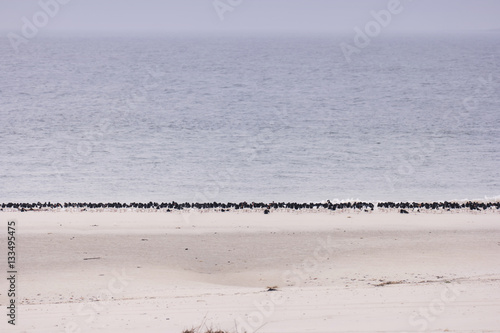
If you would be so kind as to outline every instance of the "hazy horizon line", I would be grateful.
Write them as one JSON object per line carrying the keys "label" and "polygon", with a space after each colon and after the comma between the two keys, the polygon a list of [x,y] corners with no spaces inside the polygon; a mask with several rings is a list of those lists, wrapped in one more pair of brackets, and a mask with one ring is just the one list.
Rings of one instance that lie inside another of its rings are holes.
{"label": "hazy horizon line", "polygon": [[[351,35],[357,33],[353,30],[317,31],[283,30],[265,31],[252,30],[242,31],[204,31],[202,32],[194,30],[171,31],[133,30],[74,30],[70,31],[43,31],[36,38],[51,37],[147,37],[224,37],[277,37],[281,36],[285,37],[300,36],[322,37]],[[386,31],[378,37],[389,36],[427,36],[431,35],[435,36],[446,35],[473,34],[482,33],[500,33],[500,28],[494,28],[490,29],[455,29],[435,31],[416,30]],[[0,29],[0,37],[7,38],[9,34],[16,34],[22,36],[21,30],[4,29]]]}

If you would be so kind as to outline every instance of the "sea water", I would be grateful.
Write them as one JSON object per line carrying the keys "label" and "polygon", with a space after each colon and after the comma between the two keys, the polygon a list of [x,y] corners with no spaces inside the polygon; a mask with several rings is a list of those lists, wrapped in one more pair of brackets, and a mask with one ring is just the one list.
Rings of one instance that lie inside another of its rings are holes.
{"label": "sea water", "polygon": [[339,43],[352,41],[352,36],[194,37],[37,37],[15,52],[5,37],[0,43],[0,202],[19,201],[251,201],[318,201],[326,199],[385,200],[412,200],[425,201],[491,197],[500,195],[500,58],[500,36],[497,32],[472,35],[410,36],[380,36],[346,60]]}

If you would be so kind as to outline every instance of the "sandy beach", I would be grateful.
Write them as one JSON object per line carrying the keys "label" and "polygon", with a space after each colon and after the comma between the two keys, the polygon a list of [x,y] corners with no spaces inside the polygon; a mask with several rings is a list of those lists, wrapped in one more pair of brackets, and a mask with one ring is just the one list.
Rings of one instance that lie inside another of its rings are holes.
{"label": "sandy beach", "polygon": [[500,0],[423,1],[401,0],[264,0],[93,0],[0,0],[0,272],[0,333],[404,333],[417,332],[500,333]]}
{"label": "sandy beach", "polygon": [[[496,212],[433,212],[402,214],[395,212],[274,212],[270,214],[238,212],[194,212],[123,212],[0,212],[2,224],[15,219],[17,227],[17,317],[15,326],[8,325],[6,313],[8,281],[3,278],[0,288],[0,301],[4,313],[0,326],[2,332],[176,332],[201,325],[235,332],[286,333],[323,332],[500,332],[500,215]],[[6,256],[6,226],[0,242]],[[1,262],[3,272],[8,271],[5,257]]]}

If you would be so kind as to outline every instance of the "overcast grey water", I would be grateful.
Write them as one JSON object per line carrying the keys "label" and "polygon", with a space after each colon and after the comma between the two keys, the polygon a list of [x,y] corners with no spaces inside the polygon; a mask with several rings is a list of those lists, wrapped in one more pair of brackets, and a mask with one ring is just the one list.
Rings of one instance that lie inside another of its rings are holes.
{"label": "overcast grey water", "polygon": [[0,44],[0,202],[19,201],[265,201],[318,201],[328,199],[419,201],[490,198],[500,195],[500,60],[500,33],[485,33],[466,36],[421,36],[377,37],[347,60],[339,46],[341,42],[353,44],[352,36],[290,37],[69,38],[38,38],[31,40],[16,54],[5,38]]}

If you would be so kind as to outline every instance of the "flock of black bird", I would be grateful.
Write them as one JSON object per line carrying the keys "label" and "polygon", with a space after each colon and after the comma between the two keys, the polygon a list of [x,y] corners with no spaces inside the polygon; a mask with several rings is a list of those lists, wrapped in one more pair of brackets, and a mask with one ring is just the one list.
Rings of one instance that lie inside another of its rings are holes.
{"label": "flock of black bird", "polygon": [[389,209],[397,209],[403,214],[408,213],[408,210],[414,211],[427,210],[441,210],[464,209],[475,210],[500,209],[500,202],[478,202],[474,201],[462,202],[450,202],[446,201],[442,202],[421,203],[415,202],[379,202],[375,204],[368,202],[356,202],[334,203],[328,201],[320,203],[274,202],[268,203],[258,202],[222,203],[218,202],[204,203],[178,203],[174,201],[166,203],[151,202],[145,203],[122,203],[118,202],[108,203],[93,203],[89,202],[77,203],[70,202],[60,203],[42,202],[32,203],[4,203],[0,204],[0,211],[7,209],[11,210],[26,211],[53,210],[58,209],[75,209],[83,211],[87,210],[104,209],[139,209],[172,211],[176,210],[193,209],[209,209],[223,212],[244,209],[255,210],[262,210],[266,214],[278,209],[302,210],[313,209],[324,209],[332,211],[348,209],[364,211],[372,211],[375,207]]}

